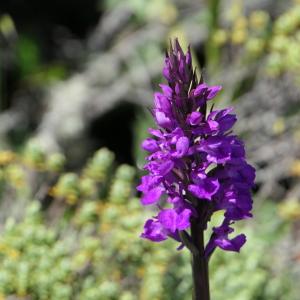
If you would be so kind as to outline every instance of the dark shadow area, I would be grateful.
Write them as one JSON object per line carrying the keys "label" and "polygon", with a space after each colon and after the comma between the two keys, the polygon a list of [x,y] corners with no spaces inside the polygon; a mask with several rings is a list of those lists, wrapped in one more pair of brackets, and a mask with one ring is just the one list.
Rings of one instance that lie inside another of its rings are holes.
{"label": "dark shadow area", "polygon": [[93,146],[97,149],[101,147],[107,147],[116,154],[116,160],[120,163],[124,163],[133,164],[134,161],[132,153],[133,133],[132,129],[135,118],[138,108],[138,106],[128,102],[122,102],[113,109],[91,123],[88,133],[90,137],[93,141]]}
{"label": "dark shadow area", "polygon": [[72,33],[78,37],[83,38],[86,34],[97,22],[100,16],[100,10],[96,4],[100,3],[96,0],[62,0],[64,1],[58,0],[47,1],[33,0],[29,1],[23,0],[2,0],[0,3],[0,13],[9,13],[15,22],[18,31],[33,30],[43,33],[44,38],[50,38],[46,35],[51,33],[54,28],[53,26],[62,26],[68,28]]}

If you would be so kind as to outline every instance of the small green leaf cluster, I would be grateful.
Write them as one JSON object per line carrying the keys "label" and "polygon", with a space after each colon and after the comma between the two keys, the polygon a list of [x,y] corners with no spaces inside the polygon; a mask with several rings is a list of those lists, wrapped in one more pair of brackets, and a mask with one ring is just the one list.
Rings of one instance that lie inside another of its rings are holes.
{"label": "small green leaf cluster", "polygon": [[241,1],[236,1],[233,5],[228,8],[227,16],[225,15],[221,25],[215,31],[212,39],[213,43],[213,47],[221,48],[225,56],[234,51],[236,60],[246,63],[256,62],[258,59],[262,60],[262,64],[266,73],[272,77],[277,77],[287,72],[292,74],[298,79],[300,75],[300,4],[297,0],[283,12],[272,20],[268,11],[264,10],[255,10],[246,15],[244,7]]}
{"label": "small green leaf cluster", "polygon": [[[28,148],[21,154],[0,150],[0,160],[1,204],[4,208],[7,201],[14,207],[25,207],[21,214],[14,216],[9,212],[1,216],[5,221],[0,236],[0,300],[12,297],[19,299],[46,300],[143,300],[162,299],[190,300],[192,287],[189,251],[176,251],[173,241],[160,244],[151,243],[139,238],[146,212],[141,207],[135,192],[135,168],[128,165],[116,165],[113,152],[100,148],[79,172],[64,171],[65,157],[61,154],[46,154],[39,145]],[[218,300],[223,299],[244,300],[275,299],[298,299],[293,293],[291,275],[276,257],[285,232],[279,218],[273,218],[276,213],[272,207],[267,207],[257,216],[256,221],[263,220],[258,230],[254,225],[246,229],[249,242],[239,255],[217,251],[212,258],[210,273],[212,298]],[[278,236],[274,237],[274,229]]]}

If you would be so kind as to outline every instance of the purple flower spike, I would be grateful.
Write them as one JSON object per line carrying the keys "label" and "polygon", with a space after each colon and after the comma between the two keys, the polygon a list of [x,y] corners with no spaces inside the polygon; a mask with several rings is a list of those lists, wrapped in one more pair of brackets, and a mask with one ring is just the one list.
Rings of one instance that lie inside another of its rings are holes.
{"label": "purple flower spike", "polygon": [[184,245],[189,245],[189,229],[196,224],[201,230],[205,230],[213,213],[220,210],[224,211],[224,220],[220,226],[213,228],[212,234],[206,246],[205,252],[208,257],[216,247],[229,251],[239,251],[246,241],[246,237],[242,234],[230,237],[234,230],[231,225],[236,221],[252,217],[251,213],[252,207],[251,189],[254,185],[255,175],[255,169],[246,162],[244,144],[239,138],[231,133],[232,128],[237,120],[232,107],[219,110],[213,110],[209,107],[211,101],[221,90],[221,86],[210,86],[203,82],[202,78],[198,81],[196,73],[193,69],[190,48],[184,53],[176,39],[166,57],[163,74],[169,84],[160,84],[161,92],[154,93],[154,106],[152,112],[158,128],[148,130],[152,137],[145,140],[142,145],[143,149],[150,152],[144,169],[148,171],[148,175],[142,177],[141,183],[137,189],[142,192],[141,203],[145,205],[154,205],[160,209],[157,216],[146,221],[141,237],[157,242],[170,238]]}

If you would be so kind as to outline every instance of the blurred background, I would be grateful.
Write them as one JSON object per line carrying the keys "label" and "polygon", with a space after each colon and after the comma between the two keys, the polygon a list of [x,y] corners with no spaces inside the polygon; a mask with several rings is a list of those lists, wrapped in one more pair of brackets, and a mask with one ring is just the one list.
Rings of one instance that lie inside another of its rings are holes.
{"label": "blurred background", "polygon": [[[213,300],[299,300],[300,256],[300,1],[260,0],[200,0],[196,1],[180,0],[55,0],[49,1],[1,0],[0,5],[0,299],[22,300],[136,300],[191,299],[190,257],[187,251],[176,251],[176,244],[171,241],[155,244],[139,238],[143,223],[153,212],[141,207],[135,189],[145,155],[139,148],[140,141],[147,136],[146,128],[153,124],[146,108],[152,106],[152,94],[162,80],[161,72],[165,53],[171,38],[178,37],[184,47],[191,43],[195,65],[203,72],[206,83],[224,85],[216,104],[220,108],[231,104],[235,107],[239,120],[235,130],[246,142],[249,160],[257,167],[257,183],[254,192],[254,219],[238,225],[238,229],[247,233],[248,242],[239,254],[216,251],[210,265],[211,291]],[[216,216],[214,222],[221,218],[221,214]]]}

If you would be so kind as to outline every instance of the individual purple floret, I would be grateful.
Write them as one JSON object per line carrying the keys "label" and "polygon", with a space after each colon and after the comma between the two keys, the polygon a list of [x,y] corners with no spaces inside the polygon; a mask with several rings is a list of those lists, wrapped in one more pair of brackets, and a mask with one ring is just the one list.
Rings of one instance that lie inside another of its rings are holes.
{"label": "individual purple floret", "polygon": [[[199,224],[201,229],[205,230],[213,213],[220,210],[224,210],[224,219],[220,227],[214,227],[211,237],[205,249],[205,253],[208,257],[217,246],[224,250],[239,251],[246,241],[245,235],[241,234],[232,238],[228,237],[233,231],[232,224],[236,221],[252,217],[251,212],[252,206],[251,189],[254,185],[255,171],[245,160],[244,143],[230,131],[237,120],[232,108],[216,110],[208,103],[221,91],[221,86],[209,86],[203,82],[202,78],[198,81],[196,73],[193,69],[190,47],[185,55],[177,40],[166,56],[163,74],[169,85],[161,84],[161,93],[154,93],[154,106],[152,113],[159,129],[148,129],[153,138],[147,138],[142,145],[143,149],[150,152],[144,169],[149,173],[141,178],[141,184],[136,188],[143,193],[141,201],[143,205],[156,205],[159,210],[158,215],[146,221],[141,237],[157,242],[163,241],[170,237],[185,245],[189,237],[188,230],[193,222]],[[187,238],[184,242],[182,230]]]}

